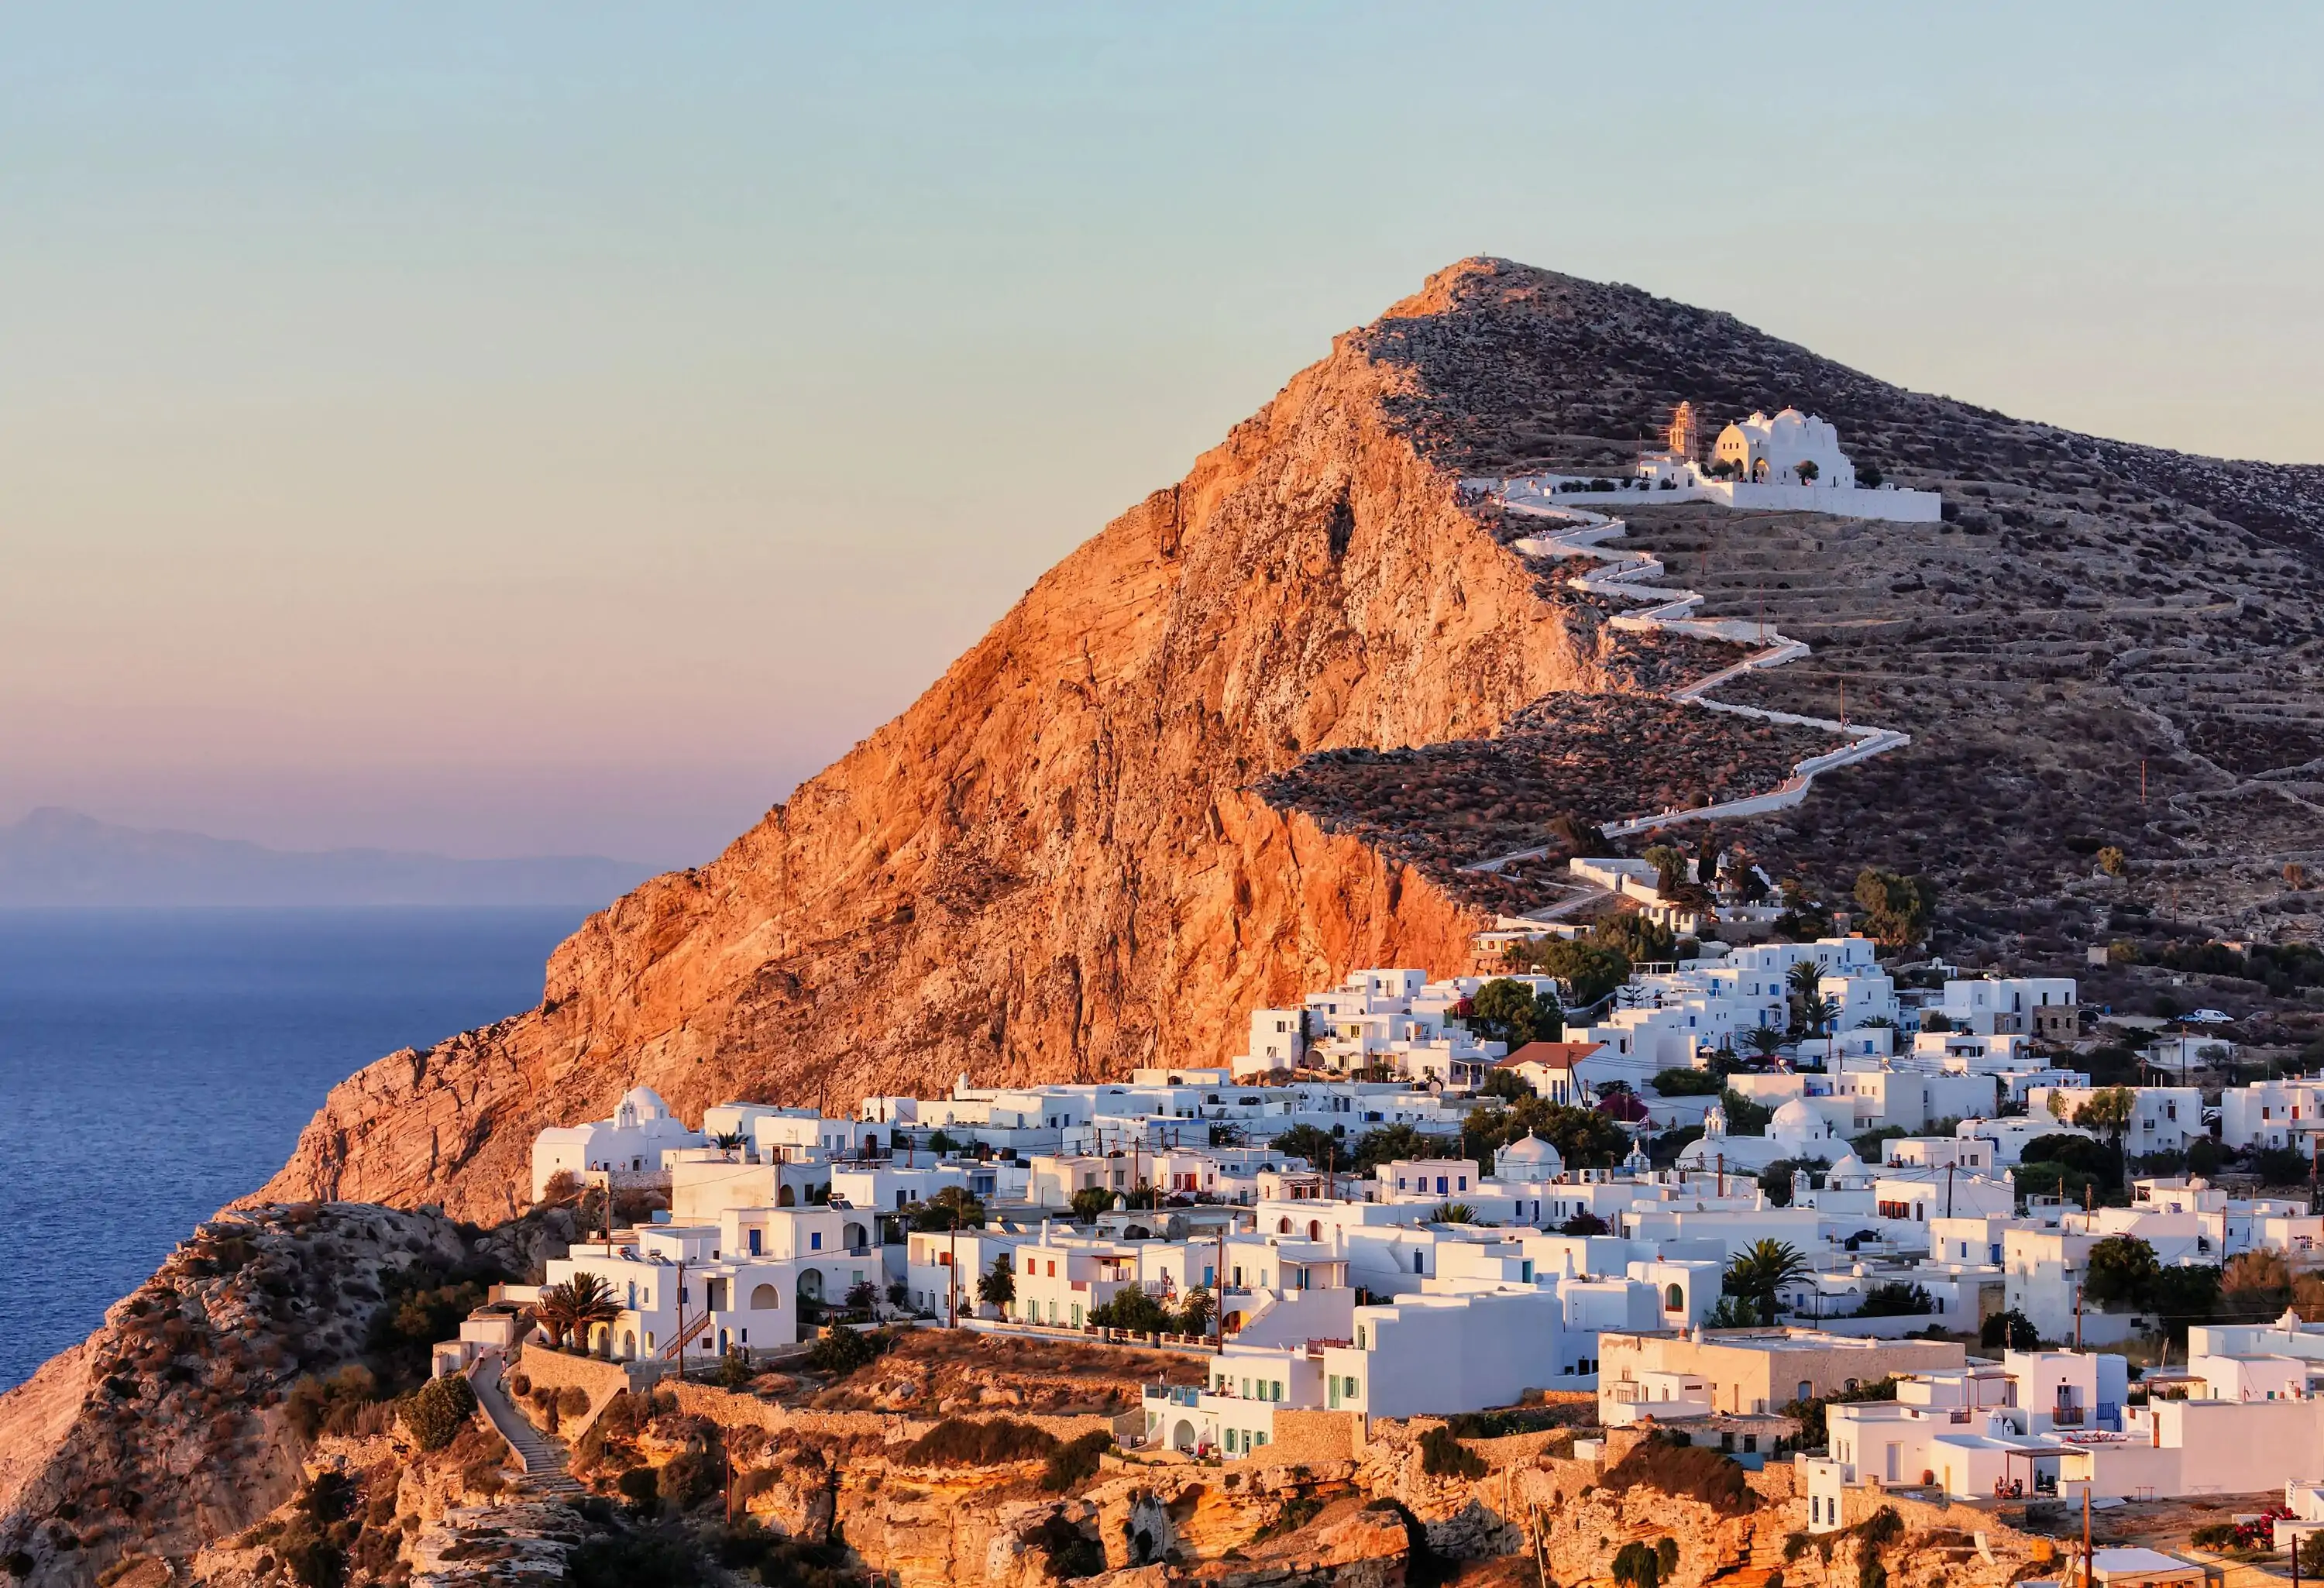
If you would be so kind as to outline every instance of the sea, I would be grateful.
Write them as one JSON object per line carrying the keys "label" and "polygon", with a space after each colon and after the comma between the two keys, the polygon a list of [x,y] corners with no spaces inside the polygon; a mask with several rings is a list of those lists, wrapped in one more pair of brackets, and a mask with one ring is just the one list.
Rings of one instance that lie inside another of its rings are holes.
{"label": "sea", "polygon": [[80,1340],[201,1221],[276,1171],[330,1086],[377,1057],[488,1022],[539,1002],[547,956],[588,913],[577,907],[0,910],[0,1159],[11,1193],[0,1245],[0,1391],[25,1380],[50,1355]]}

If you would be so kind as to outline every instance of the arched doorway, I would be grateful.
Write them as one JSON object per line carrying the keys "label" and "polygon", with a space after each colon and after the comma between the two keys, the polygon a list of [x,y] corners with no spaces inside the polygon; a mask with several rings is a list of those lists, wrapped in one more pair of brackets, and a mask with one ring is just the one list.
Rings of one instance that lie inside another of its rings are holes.
{"label": "arched doorway", "polygon": [[1312,1242],[1317,1242],[1321,1240],[1321,1231],[1320,1221],[1314,1220],[1310,1220],[1307,1228],[1308,1239]]}
{"label": "arched doorway", "polygon": [[1197,1438],[1194,1427],[1191,1421],[1182,1418],[1176,1425],[1172,1436],[1172,1446],[1180,1452],[1191,1454],[1196,1447]]}
{"label": "arched doorway", "polygon": [[778,1289],[772,1284],[761,1283],[755,1287],[752,1293],[750,1307],[754,1310],[779,1310],[779,1298]]}
{"label": "arched doorway", "polygon": [[819,1304],[823,1298],[823,1275],[820,1269],[809,1268],[802,1270],[798,1280],[798,1297],[802,1304]]}
{"label": "arched doorway", "polygon": [[796,1197],[793,1188],[788,1185],[783,1185],[779,1188],[777,1205],[780,1207],[790,1207],[796,1205]]}
{"label": "arched doorway", "polygon": [[844,1243],[850,1251],[861,1251],[867,1249],[868,1243],[865,1227],[862,1223],[849,1223],[844,1226]]}
{"label": "arched doorway", "polygon": [[1287,1234],[1292,1232],[1292,1222],[1286,1217],[1282,1217],[1278,1223],[1278,1233]]}
{"label": "arched doorway", "polygon": [[623,1359],[634,1359],[637,1354],[636,1335],[634,1330],[623,1329],[621,1337],[621,1354]]}
{"label": "arched doorway", "polygon": [[722,1327],[717,1330],[717,1352],[722,1357],[729,1353],[731,1343],[728,1329]]}
{"label": "arched doorway", "polygon": [[1665,1301],[1666,1310],[1674,1311],[1683,1311],[1686,1306],[1683,1289],[1678,1283],[1673,1283],[1666,1287]]}

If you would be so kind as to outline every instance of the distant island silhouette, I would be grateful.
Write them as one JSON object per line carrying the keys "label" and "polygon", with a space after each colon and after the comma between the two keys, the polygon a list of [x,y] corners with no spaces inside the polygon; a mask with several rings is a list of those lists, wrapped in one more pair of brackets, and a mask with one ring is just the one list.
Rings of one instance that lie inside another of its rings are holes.
{"label": "distant island silhouette", "polygon": [[0,906],[353,906],[372,905],[512,906],[606,904],[655,872],[651,866],[598,856],[555,855],[477,860],[363,847],[315,852],[286,851],[185,831],[133,829],[60,808],[41,808],[0,830]]}

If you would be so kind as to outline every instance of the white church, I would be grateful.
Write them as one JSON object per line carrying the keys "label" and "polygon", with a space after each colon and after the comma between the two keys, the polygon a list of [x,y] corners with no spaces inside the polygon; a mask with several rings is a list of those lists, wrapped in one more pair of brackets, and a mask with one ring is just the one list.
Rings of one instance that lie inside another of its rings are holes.
{"label": "white church", "polygon": [[1643,457],[1625,479],[1614,480],[1603,475],[1546,475],[1504,482],[1476,481],[1480,489],[1499,488],[1579,506],[1637,504],[1639,492],[1654,492],[1654,504],[1706,501],[1742,510],[1813,512],[1845,517],[1932,523],[1941,519],[1941,498],[1937,493],[1900,489],[1886,484],[1866,488],[1831,421],[1788,406],[1772,416],[1759,411],[1727,425],[1705,449],[1701,424],[1691,402],[1680,402],[1667,429],[1665,449]]}
{"label": "white church", "polygon": [[640,1085],[622,1094],[612,1118],[576,1125],[548,1128],[539,1133],[533,1147],[532,1195],[536,1202],[544,1196],[549,1180],[561,1171],[585,1182],[593,1172],[609,1172],[617,1186],[659,1177],[665,1150],[704,1146],[706,1139],[674,1115],[662,1097],[650,1087]]}
{"label": "white church", "polygon": [[1725,464],[1735,478],[1756,484],[1797,484],[1852,490],[1858,485],[1855,468],[1840,446],[1836,429],[1826,420],[1787,407],[1771,418],[1756,411],[1747,419],[1728,424],[1712,447],[1713,468]]}

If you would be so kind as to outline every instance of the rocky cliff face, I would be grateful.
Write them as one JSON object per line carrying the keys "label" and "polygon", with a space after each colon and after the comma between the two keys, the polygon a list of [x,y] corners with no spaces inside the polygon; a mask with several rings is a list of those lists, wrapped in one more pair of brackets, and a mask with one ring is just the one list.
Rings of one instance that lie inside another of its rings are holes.
{"label": "rocky cliff face", "polygon": [[[603,1116],[623,1088],[650,1083],[686,1114],[726,1097],[848,1106],[867,1092],[1102,1076],[1142,1062],[1214,1061],[1240,1049],[1246,1012],[1370,962],[1464,969],[1484,901],[1412,861],[1444,846],[1400,828],[1397,844],[1259,789],[1315,751],[1384,751],[1488,736],[1546,693],[1629,687],[1643,675],[1593,615],[1564,600],[1456,501],[1460,473],[1620,460],[1682,397],[1711,412],[1795,402],[1835,417],[1865,459],[1907,484],[2066,493],[2107,517],[2180,513],[2222,527],[2222,554],[2266,565],[2262,648],[2306,679],[2323,624],[2293,573],[2317,560],[2324,471],[2216,463],[2080,437],[1886,385],[1719,316],[1621,289],[1477,259],[1452,267],[1302,374],[1170,489],[1155,493],[1055,568],[912,707],[805,785],[706,868],[655,879],[593,919],[552,958],[540,1009],[429,1049],[392,1055],[337,1087],[263,1197],[355,1197],[501,1218],[523,1196],[530,1140],[545,1124]],[[1517,821],[1615,814],[1647,790],[1618,789],[1624,757]],[[1983,682],[1988,648],[1921,659],[1917,670]],[[2098,734],[2068,711],[2041,736],[2104,754]],[[1656,743],[1683,743],[1701,717],[1667,706]],[[1816,595],[1849,586],[1848,559],[1823,558]],[[1891,690],[1874,705],[1910,729],[1914,703]],[[1730,562],[1748,567],[1750,515],[1739,515]]]}
{"label": "rocky cliff face", "polygon": [[1097,1076],[1142,1062],[1212,1060],[1239,1050],[1244,1012],[1367,962],[1465,969],[1478,917],[1353,837],[1334,837],[1248,791],[1309,751],[1481,736],[1546,691],[1600,687],[1600,649],[1582,646],[1520,563],[1456,505],[1453,477],[1418,450],[1388,410],[1415,378],[1350,335],[1169,488],[1127,512],[1050,572],[912,707],[800,789],[706,869],[657,878],[588,923],[551,961],[540,1010],[429,1051],[392,1055],[337,1088],[267,1195],[434,1202],[478,1216],[503,1214],[522,1190],[530,1138],[544,1124],[604,1114],[624,1087],[650,1083],[686,1113],[728,1096],[851,1103],[866,1091]]}

